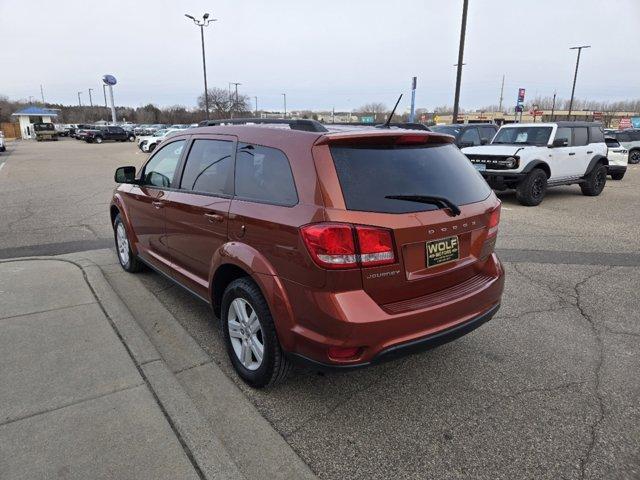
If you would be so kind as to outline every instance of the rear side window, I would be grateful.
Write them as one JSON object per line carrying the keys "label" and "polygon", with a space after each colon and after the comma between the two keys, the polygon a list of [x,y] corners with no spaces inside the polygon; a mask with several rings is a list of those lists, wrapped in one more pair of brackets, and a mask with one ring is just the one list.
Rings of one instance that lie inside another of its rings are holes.
{"label": "rear side window", "polygon": [[233,191],[233,142],[217,140],[197,139],[193,143],[188,155],[181,182],[181,189],[189,190],[217,195],[231,195]]}
{"label": "rear side window", "polygon": [[620,144],[616,139],[612,138],[605,138],[605,141],[608,148],[615,148],[620,147]]}
{"label": "rear side window", "polygon": [[235,195],[243,199],[280,205],[291,206],[297,203],[298,199],[293,177],[288,159],[282,151],[272,148],[254,145],[239,145],[236,161],[235,186]]}
{"label": "rear side window", "polygon": [[384,196],[397,195],[425,195],[445,197],[457,205],[462,205],[482,201],[490,195],[491,189],[465,156],[452,144],[430,146],[338,147],[331,147],[331,151],[346,205],[347,210],[389,213],[401,213],[436,210],[438,206],[402,200],[388,199]]}
{"label": "rear side window", "polygon": [[599,143],[604,142],[604,133],[601,127],[589,127],[589,143]]}
{"label": "rear side window", "polygon": [[640,131],[633,131],[629,133],[632,142],[633,141],[639,141],[640,139]]}
{"label": "rear side window", "polygon": [[573,146],[583,146],[588,144],[588,135],[586,127],[573,127]]}
{"label": "rear side window", "polygon": [[486,139],[487,143],[491,142],[497,130],[491,127],[481,127],[481,139]]}

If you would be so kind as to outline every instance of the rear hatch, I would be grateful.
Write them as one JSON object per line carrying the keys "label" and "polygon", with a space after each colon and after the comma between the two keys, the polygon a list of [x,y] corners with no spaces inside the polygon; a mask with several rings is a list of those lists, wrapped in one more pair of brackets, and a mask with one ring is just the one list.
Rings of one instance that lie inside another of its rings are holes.
{"label": "rear hatch", "polygon": [[455,287],[465,289],[465,285],[474,286],[474,278],[482,276],[487,257],[493,251],[499,212],[499,202],[482,177],[448,137],[437,135],[396,134],[383,140],[379,137],[330,142],[328,145],[344,205],[335,202],[327,208],[327,220],[389,229],[394,243],[395,257],[391,264],[361,267],[363,289],[381,306],[423,297]]}

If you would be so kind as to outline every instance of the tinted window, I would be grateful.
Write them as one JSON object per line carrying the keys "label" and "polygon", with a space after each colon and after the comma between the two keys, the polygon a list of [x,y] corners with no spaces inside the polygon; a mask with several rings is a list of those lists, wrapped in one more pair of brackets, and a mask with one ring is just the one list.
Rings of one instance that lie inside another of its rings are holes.
{"label": "tinted window", "polygon": [[618,133],[617,132],[616,137],[620,142],[629,142],[631,141],[631,137],[629,133]]}
{"label": "tinted window", "polygon": [[435,132],[454,136],[456,137],[460,133],[461,129],[460,127],[446,126],[434,126],[430,129]]}
{"label": "tinted window", "polygon": [[159,149],[155,155],[150,160],[145,167],[143,178],[143,183],[147,185],[151,185],[159,187],[170,188],[176,168],[178,164],[185,142],[183,139],[166,145]]}
{"label": "tinted window", "polygon": [[438,206],[384,198],[390,195],[432,195],[445,197],[459,205],[477,202],[486,199],[491,191],[487,184],[464,155],[452,144],[408,147],[400,146],[355,148],[351,147],[332,147],[331,151],[347,209],[351,210],[392,213],[400,213],[435,210]]}
{"label": "tinted window", "polygon": [[608,148],[616,148],[620,147],[620,144],[616,139],[612,138],[605,138],[605,141]]}
{"label": "tinted window", "polygon": [[281,150],[253,145],[240,145],[238,151],[236,162],[235,185],[235,195],[241,198],[282,205],[295,205],[298,200],[294,182],[288,159]]}
{"label": "tinted window", "polygon": [[492,142],[494,144],[512,144],[535,145],[547,145],[552,129],[551,127],[506,127],[500,129]]}
{"label": "tinted window", "polygon": [[589,143],[599,143],[604,142],[604,135],[603,131],[601,127],[589,127]]}
{"label": "tinted window", "polygon": [[233,142],[216,140],[203,140],[199,139],[194,141],[187,158],[181,182],[181,189],[191,190],[213,194],[232,194],[233,178],[232,164]]}
{"label": "tinted window", "polygon": [[489,142],[490,142],[495,134],[496,131],[497,130],[491,127],[481,127],[481,139],[486,139],[488,143]]}
{"label": "tinted window", "polygon": [[555,139],[563,139],[567,140],[567,146],[571,146],[572,144],[572,133],[570,128],[566,127],[559,127],[556,132]]}
{"label": "tinted window", "polygon": [[632,142],[633,141],[639,141],[640,139],[640,131],[633,131],[629,133]]}
{"label": "tinted window", "polygon": [[573,127],[573,146],[582,146],[587,145],[588,141],[588,135],[586,127]]}
{"label": "tinted window", "polygon": [[481,141],[480,140],[480,136],[477,128],[468,128],[462,135],[460,139],[460,144],[471,144],[474,146],[480,145]]}

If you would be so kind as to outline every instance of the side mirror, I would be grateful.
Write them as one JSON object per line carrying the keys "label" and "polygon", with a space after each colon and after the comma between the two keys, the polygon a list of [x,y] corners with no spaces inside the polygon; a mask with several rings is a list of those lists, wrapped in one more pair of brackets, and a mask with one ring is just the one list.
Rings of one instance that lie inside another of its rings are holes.
{"label": "side mirror", "polygon": [[552,144],[553,147],[564,147],[568,146],[568,139],[564,138],[555,138]]}
{"label": "side mirror", "polygon": [[481,141],[481,145],[487,145],[489,143],[489,139],[485,138],[482,138]]}
{"label": "side mirror", "polygon": [[115,172],[114,179],[116,183],[132,184],[136,182],[135,178],[136,170],[134,166],[126,166],[122,167],[118,167]]}

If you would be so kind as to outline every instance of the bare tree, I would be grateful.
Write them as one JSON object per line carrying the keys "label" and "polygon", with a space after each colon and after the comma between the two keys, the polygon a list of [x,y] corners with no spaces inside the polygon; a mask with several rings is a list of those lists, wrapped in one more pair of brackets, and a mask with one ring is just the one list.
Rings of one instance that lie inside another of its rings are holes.
{"label": "bare tree", "polygon": [[[229,91],[224,89],[213,87],[208,90],[208,96],[211,113],[214,118],[227,118],[233,115],[247,115],[251,112],[250,100],[247,95],[240,95],[236,98],[235,93]],[[205,102],[204,93],[198,97],[197,102],[200,109],[204,110],[205,106]]]}
{"label": "bare tree", "polygon": [[385,104],[377,102],[369,103],[362,106],[355,110],[357,114],[358,113],[373,116],[376,122],[385,120],[385,117],[388,110]]}

